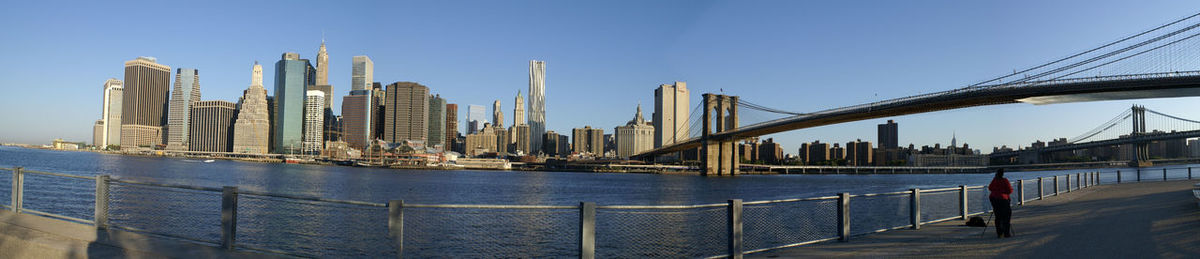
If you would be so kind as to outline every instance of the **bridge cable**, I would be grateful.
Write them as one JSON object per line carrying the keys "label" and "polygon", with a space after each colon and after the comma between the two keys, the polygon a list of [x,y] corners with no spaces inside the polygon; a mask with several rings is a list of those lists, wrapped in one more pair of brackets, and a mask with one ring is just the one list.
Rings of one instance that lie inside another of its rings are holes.
{"label": "bridge cable", "polygon": [[[1199,36],[1200,36],[1200,33],[1197,33],[1184,38],[1173,41],[1157,47],[1141,51],[1137,53],[1114,60],[1106,62],[1101,64],[1077,71],[1073,72],[1060,76],[1052,78],[1051,80],[1055,80],[1059,79],[1097,68],[1117,62],[1121,61],[1152,51],[1186,40]],[[1198,23],[1197,26],[1200,26]]]}
{"label": "bridge cable", "polygon": [[[1181,29],[1143,41],[1133,45],[1129,46],[1078,62],[1068,65],[1060,67],[1028,77],[1009,82],[1009,84],[1025,82],[1061,72],[1090,63],[1116,55],[1168,38],[1195,28],[1200,27],[1200,22]],[[1172,44],[1179,41],[1176,41],[1168,44]]]}

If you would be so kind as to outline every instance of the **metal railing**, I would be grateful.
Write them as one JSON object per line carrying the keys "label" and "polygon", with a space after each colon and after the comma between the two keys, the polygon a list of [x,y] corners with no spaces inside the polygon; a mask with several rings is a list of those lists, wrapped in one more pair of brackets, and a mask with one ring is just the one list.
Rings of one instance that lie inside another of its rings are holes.
{"label": "metal railing", "polygon": [[[341,256],[395,256],[430,257],[451,251],[463,257],[634,257],[739,257],[746,254],[834,240],[850,241],[851,237],[899,229],[918,229],[923,225],[966,218],[991,211],[986,186],[966,186],[867,194],[839,193],[835,196],[773,200],[747,201],[732,199],[724,203],[689,205],[598,205],[587,201],[576,205],[520,205],[412,204],[399,200],[377,203],[241,190],[236,187],[215,188],[134,181],[102,175],[91,177],[28,170],[18,167],[10,169],[0,168],[0,186],[11,186],[9,203],[0,205],[13,211],[93,225],[98,229],[119,229],[221,247],[304,257]],[[1129,182],[1120,170],[1104,173],[1097,171],[1015,180],[1012,202],[1017,206],[1100,184]],[[1190,168],[1162,168],[1160,180],[1193,179]],[[1135,169],[1138,181],[1160,172]],[[80,207],[89,207],[93,215],[77,215]],[[68,193],[47,195],[46,187]],[[90,192],[95,199],[71,199],[70,195],[87,197]]]}

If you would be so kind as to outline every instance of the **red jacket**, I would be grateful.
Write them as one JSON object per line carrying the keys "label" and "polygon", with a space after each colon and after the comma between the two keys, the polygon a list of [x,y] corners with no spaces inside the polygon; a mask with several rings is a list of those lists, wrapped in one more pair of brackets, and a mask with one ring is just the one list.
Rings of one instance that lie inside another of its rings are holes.
{"label": "red jacket", "polygon": [[989,184],[988,189],[991,193],[989,196],[991,198],[999,198],[1009,200],[1011,194],[1013,190],[1010,183],[1007,179],[1003,178],[994,178],[992,182]]}

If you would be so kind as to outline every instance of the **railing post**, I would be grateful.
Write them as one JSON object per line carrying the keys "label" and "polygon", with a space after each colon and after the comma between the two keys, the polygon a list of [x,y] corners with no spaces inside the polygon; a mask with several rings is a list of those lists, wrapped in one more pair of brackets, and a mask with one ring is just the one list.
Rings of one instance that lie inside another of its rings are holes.
{"label": "railing post", "polygon": [[403,212],[404,200],[390,200],[388,203],[388,233],[394,244],[397,258],[403,258]]}
{"label": "railing post", "polygon": [[1121,174],[1120,170],[1117,170],[1116,172],[1117,178],[1116,176],[1117,180],[1117,183],[1120,184],[1122,180]]}
{"label": "railing post", "polygon": [[1072,191],[1071,184],[1071,180],[1070,176],[1072,176],[1068,173],[1069,174],[1064,175],[1065,179],[1065,191],[1068,193]]}
{"label": "railing post", "polygon": [[963,220],[966,220],[969,214],[968,209],[968,189],[966,185],[960,185],[960,202],[961,216]]}
{"label": "railing post", "polygon": [[1140,182],[1141,179],[1140,174],[1140,169],[1139,167],[1136,171],[1136,181],[1139,182]]}
{"label": "railing post", "polygon": [[1059,180],[1058,182],[1059,176],[1055,175],[1057,176],[1054,176],[1053,185],[1054,183],[1054,191],[1053,196],[1058,196],[1059,192]]}
{"label": "railing post", "polygon": [[1083,186],[1083,178],[1081,178],[1082,174],[1081,173],[1077,173],[1076,176],[1076,190],[1078,190],[1082,188]]}
{"label": "railing post", "polygon": [[17,213],[21,213],[23,205],[23,180],[24,178],[23,167],[15,167],[13,171],[12,186],[11,202],[12,210]]}
{"label": "railing post", "polygon": [[1038,195],[1037,199],[1041,201],[1044,197],[1044,188],[1043,177],[1038,177],[1037,181],[1038,187]]}
{"label": "railing post", "polygon": [[839,204],[838,213],[838,223],[839,241],[845,242],[849,240],[850,234],[850,193],[839,193],[838,204]]}
{"label": "railing post", "polygon": [[594,259],[595,243],[595,228],[596,206],[594,202],[580,202],[579,243],[579,258],[584,259]]}
{"label": "railing post", "polygon": [[728,252],[729,258],[739,259],[743,258],[742,241],[743,234],[742,229],[743,218],[742,217],[742,199],[732,199],[728,201],[727,211],[728,229]]}
{"label": "railing post", "polygon": [[108,199],[109,183],[108,185],[109,175],[96,175],[96,181],[95,198],[94,217],[95,227],[98,229],[103,229],[107,228],[108,222]]}
{"label": "railing post", "polygon": [[1024,205],[1025,201],[1025,196],[1023,191],[1024,187],[1023,179],[1019,180],[1018,181],[1018,200],[1019,198],[1018,204],[1019,206]]}
{"label": "railing post", "polygon": [[1163,181],[1167,181],[1167,169],[1165,168],[1162,169],[1163,173]]}
{"label": "railing post", "polygon": [[1190,167],[1188,167],[1188,178],[1189,180],[1192,179],[1192,168]]}
{"label": "railing post", "polygon": [[911,217],[912,229],[919,229],[921,224],[920,201],[920,188],[915,188],[910,190],[911,192],[910,207]]}
{"label": "railing post", "polygon": [[234,250],[236,234],[237,208],[238,197],[237,196],[237,187],[229,186],[224,186],[222,192],[222,205],[221,222],[222,226],[221,241],[221,247],[227,250]]}

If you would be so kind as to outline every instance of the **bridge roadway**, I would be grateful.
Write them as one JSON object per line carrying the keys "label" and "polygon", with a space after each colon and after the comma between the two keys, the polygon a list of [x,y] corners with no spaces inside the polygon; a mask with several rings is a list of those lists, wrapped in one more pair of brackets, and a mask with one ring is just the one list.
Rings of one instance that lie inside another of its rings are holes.
{"label": "bridge roadway", "polygon": [[1006,152],[998,152],[988,155],[993,158],[1018,156],[1022,153],[1029,152],[1045,153],[1050,152],[1075,150],[1096,147],[1104,147],[1124,144],[1164,140],[1177,139],[1185,139],[1189,138],[1200,137],[1200,130],[1194,130],[1190,131],[1171,132],[1161,133],[1148,133],[1130,137],[1071,144],[1051,146],[1036,149],[1018,150]]}
{"label": "bridge roadway", "polygon": [[242,251],[229,251],[214,247],[118,230],[97,230],[94,226],[26,214],[18,214],[6,209],[0,209],[0,258],[275,258],[279,256]]}
{"label": "bridge roadway", "polygon": [[1192,185],[1200,181],[1169,181],[1101,185],[1074,191],[1015,207],[1012,221],[1015,237],[998,240],[992,227],[981,236],[982,228],[961,226],[964,222],[952,221],[922,226],[920,230],[897,230],[851,238],[848,242],[833,241],[812,245],[746,255],[755,258],[827,258],[831,257],[876,258],[882,257],[891,258],[994,258],[1195,258],[1200,255],[1200,210],[1191,191]]}
{"label": "bridge roadway", "polygon": [[[1112,76],[1042,81],[963,88],[827,110],[738,127],[734,129],[711,134],[709,138],[717,140],[735,140],[794,130],[854,121],[980,106],[1022,102],[1036,104],[1167,97],[1200,96],[1200,71]],[[697,137],[668,146],[661,147],[635,155],[635,159],[646,160],[655,156],[688,150],[699,147],[702,140]]]}

